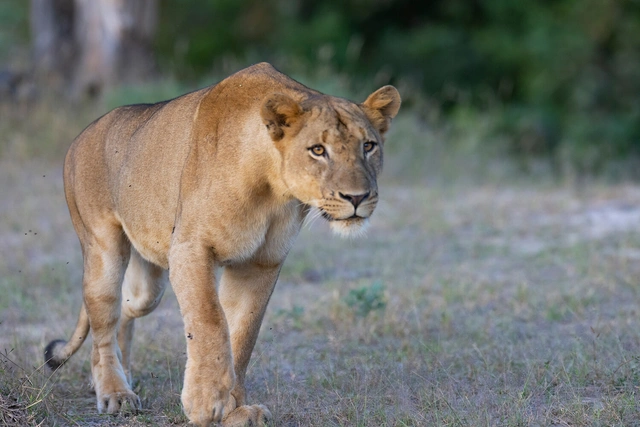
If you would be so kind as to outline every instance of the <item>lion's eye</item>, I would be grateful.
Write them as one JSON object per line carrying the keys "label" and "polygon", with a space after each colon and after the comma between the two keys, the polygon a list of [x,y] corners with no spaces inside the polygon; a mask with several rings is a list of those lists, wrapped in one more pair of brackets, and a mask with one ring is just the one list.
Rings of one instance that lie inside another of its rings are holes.
{"label": "lion's eye", "polygon": [[310,150],[314,155],[318,156],[321,156],[325,154],[325,148],[321,145],[315,145],[311,147],[310,146]]}
{"label": "lion's eye", "polygon": [[372,151],[375,147],[376,143],[374,142],[368,141],[363,144],[363,148],[365,153],[368,153]]}

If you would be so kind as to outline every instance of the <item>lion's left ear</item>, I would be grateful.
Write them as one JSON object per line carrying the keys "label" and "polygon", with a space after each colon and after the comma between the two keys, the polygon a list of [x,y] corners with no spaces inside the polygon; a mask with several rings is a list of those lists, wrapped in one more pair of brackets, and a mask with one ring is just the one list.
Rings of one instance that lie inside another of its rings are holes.
{"label": "lion's left ear", "polygon": [[361,105],[368,118],[382,136],[388,131],[391,121],[398,113],[401,103],[401,98],[399,93],[395,87],[388,85],[379,89],[370,95]]}
{"label": "lion's left ear", "polygon": [[280,93],[274,93],[267,97],[263,102],[261,110],[261,115],[263,122],[266,126],[273,141],[277,142],[283,138],[287,130],[294,122],[298,120],[302,113],[302,109],[296,101],[288,96]]}

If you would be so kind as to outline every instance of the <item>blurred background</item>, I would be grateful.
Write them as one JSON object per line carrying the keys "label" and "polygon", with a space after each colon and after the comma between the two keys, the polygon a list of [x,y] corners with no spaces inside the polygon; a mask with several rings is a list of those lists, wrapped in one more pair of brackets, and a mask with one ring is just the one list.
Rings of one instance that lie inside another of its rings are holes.
{"label": "blurred background", "polygon": [[594,178],[616,181],[640,179],[640,0],[296,0],[2,0],[0,8],[0,157],[15,160],[43,158],[59,161],[74,136],[95,117],[120,104],[158,101],[210,84],[254,62],[269,61],[280,70],[321,91],[359,101],[382,84],[396,84],[405,102],[387,149],[389,179],[404,182],[496,181],[510,178],[580,182]]}
{"label": "blurred background", "polygon": [[52,339],[68,336],[81,303],[82,255],[63,196],[62,160],[72,140],[91,122],[117,105],[161,101],[212,84],[250,64],[265,61],[310,87],[360,102],[382,85],[395,84],[405,101],[385,144],[385,170],[379,180],[381,196],[367,241],[333,239],[322,220],[305,226],[285,263],[249,368],[249,401],[268,405],[278,426],[640,426],[640,285],[640,0],[0,0],[0,426],[143,425],[184,425],[179,395],[185,356],[178,305],[170,289],[155,314],[137,323],[134,347],[134,388],[145,408],[138,416],[114,418],[97,415],[90,385],[90,344],[56,375],[42,368],[42,348]]}

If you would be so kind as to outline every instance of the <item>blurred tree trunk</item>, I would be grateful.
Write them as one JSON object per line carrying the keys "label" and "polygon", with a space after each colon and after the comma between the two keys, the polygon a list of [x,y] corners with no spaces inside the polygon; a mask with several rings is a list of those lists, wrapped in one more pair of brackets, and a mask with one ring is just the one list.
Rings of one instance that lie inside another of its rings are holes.
{"label": "blurred tree trunk", "polygon": [[32,37],[34,60],[37,74],[49,84],[58,86],[73,73],[73,64],[76,51],[74,36],[74,0],[31,0],[30,17],[30,28]]}
{"label": "blurred tree trunk", "polygon": [[50,83],[56,85],[63,83],[68,84],[74,97],[95,96],[111,85],[121,82],[139,81],[149,76],[154,70],[152,43],[157,21],[157,0],[31,0],[31,27],[36,68],[38,73]]}

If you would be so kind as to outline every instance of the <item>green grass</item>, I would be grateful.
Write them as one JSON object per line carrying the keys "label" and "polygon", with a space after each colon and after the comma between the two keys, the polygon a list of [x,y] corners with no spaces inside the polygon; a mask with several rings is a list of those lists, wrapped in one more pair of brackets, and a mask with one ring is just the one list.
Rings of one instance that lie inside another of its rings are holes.
{"label": "green grass", "polygon": [[[381,179],[381,200],[367,238],[349,241],[333,237],[321,220],[304,228],[288,258],[271,302],[248,372],[249,400],[267,405],[275,416],[274,425],[363,426],[529,426],[538,425],[639,426],[640,348],[640,268],[639,191],[631,186],[574,186],[492,177],[474,180],[472,167],[467,178],[455,179],[471,156],[448,153],[438,165],[440,141],[406,114],[395,123],[399,128],[389,137],[385,174]],[[169,290],[157,311],[137,322],[134,349],[134,387],[145,408],[140,414],[115,417],[98,415],[89,382],[89,342],[54,375],[42,368],[42,350],[49,340],[70,335],[81,300],[81,254],[63,198],[60,160],[73,131],[61,125],[45,140],[33,139],[53,123],[67,123],[78,132],[84,119],[65,111],[54,113],[40,105],[33,112],[41,130],[28,131],[23,122],[0,121],[6,130],[0,167],[0,410],[17,421],[0,420],[8,425],[171,425],[187,423],[179,404],[186,348],[176,299]],[[421,160],[434,167],[426,172],[418,166]]]}

